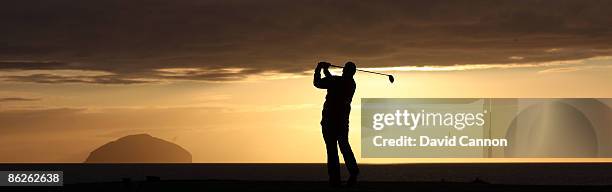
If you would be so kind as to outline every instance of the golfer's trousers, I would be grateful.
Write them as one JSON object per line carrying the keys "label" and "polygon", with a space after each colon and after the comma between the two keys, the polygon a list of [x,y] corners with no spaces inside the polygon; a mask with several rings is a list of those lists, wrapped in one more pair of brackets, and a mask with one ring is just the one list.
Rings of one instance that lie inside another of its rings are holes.
{"label": "golfer's trousers", "polygon": [[356,175],[360,172],[355,158],[349,143],[348,138],[348,125],[334,125],[331,123],[327,124],[322,122],[323,129],[322,127],[323,136],[325,141],[327,153],[327,159],[328,173],[330,181],[340,181],[340,165],[338,153],[338,146],[344,158],[345,163],[351,175]]}

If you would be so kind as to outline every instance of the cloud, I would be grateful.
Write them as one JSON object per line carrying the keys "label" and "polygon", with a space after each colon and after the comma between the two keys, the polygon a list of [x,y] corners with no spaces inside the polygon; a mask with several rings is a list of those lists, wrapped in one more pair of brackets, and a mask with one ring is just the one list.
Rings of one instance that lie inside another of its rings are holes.
{"label": "cloud", "polygon": [[[137,1],[103,0],[93,1],[58,0],[33,3],[26,1],[5,2],[0,11],[3,15],[0,19],[4,27],[0,34],[0,70],[76,70],[105,71],[115,75],[89,80],[60,78],[51,76],[13,77],[12,80],[54,83],[76,82],[89,83],[138,83],[132,79],[177,79],[215,81],[232,81],[267,72],[286,73],[300,73],[311,69],[317,61],[326,60],[337,63],[353,59],[360,67],[435,66],[449,66],[469,64],[505,64],[519,61],[529,63],[581,59],[612,54],[612,1],[490,1],[486,0],[465,2],[451,1],[297,1],[163,1],[159,0]],[[165,69],[198,69],[194,71],[162,71]],[[224,69],[244,69],[235,73],[229,73]]]}
{"label": "cloud", "polygon": [[585,69],[582,67],[563,67],[561,68],[555,68],[547,69],[539,71],[537,72],[539,73],[558,73],[573,72]]}
{"label": "cloud", "polygon": [[[0,61],[0,69],[4,70],[11,69],[21,70],[34,69],[70,69],[70,64],[54,61],[34,61],[12,60],[7,60],[5,61]],[[75,66],[75,68],[79,68],[77,67]]]}
{"label": "cloud", "polygon": [[220,81],[225,81],[240,80],[246,78],[250,74],[255,74],[262,71],[256,69],[238,68],[220,68],[216,69],[196,68],[164,68],[160,69],[156,69],[154,73],[150,75],[157,78],[174,79],[197,80]]}
{"label": "cloud", "polygon": [[37,101],[41,99],[36,98],[30,98],[14,97],[7,97],[5,98],[0,98],[0,102],[14,102],[31,101]]}
{"label": "cloud", "polygon": [[4,110],[0,111],[0,121],[3,122],[3,126],[0,130],[0,133],[4,134],[11,133],[39,133],[45,131],[57,131],[52,129],[63,130],[65,126],[57,122],[73,122],[78,118],[74,118],[76,114],[80,114],[83,109],[63,108],[51,108],[53,109],[29,110],[10,110],[6,111]]}
{"label": "cloud", "polygon": [[18,76],[8,76],[0,77],[4,81],[26,82],[39,83],[84,83],[107,84],[128,84],[147,83],[156,82],[152,80],[143,80],[122,78],[121,76],[115,75],[91,76],[66,76],[46,74],[32,74],[34,75]]}
{"label": "cloud", "polygon": [[601,64],[597,65],[585,65],[577,66],[561,67],[557,67],[541,70],[537,72],[541,74],[558,73],[566,73],[580,71],[587,70],[600,69],[598,70],[604,69],[608,69],[612,68],[612,65],[610,64]]}
{"label": "cloud", "polygon": [[446,66],[437,66],[433,65],[429,66],[407,66],[393,67],[371,68],[364,68],[371,71],[382,71],[389,72],[393,71],[402,72],[437,72],[460,71],[477,70],[500,69],[527,68],[536,68],[557,67],[568,66],[581,65],[595,61],[603,59],[611,59],[608,57],[592,57],[594,58],[575,60],[556,61],[544,62],[511,63],[495,64],[469,64]]}

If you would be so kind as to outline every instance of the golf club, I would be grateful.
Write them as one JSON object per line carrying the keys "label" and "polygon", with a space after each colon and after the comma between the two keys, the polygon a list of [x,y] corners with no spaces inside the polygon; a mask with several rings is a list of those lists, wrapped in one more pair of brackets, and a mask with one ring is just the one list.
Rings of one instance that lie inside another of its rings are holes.
{"label": "golf club", "polygon": [[[358,69],[355,70],[363,72],[371,73],[375,74],[388,76],[389,81],[392,83],[394,82],[394,77],[392,75],[381,73],[370,71]],[[340,68],[344,68],[343,66],[339,66],[330,64],[330,66]]]}

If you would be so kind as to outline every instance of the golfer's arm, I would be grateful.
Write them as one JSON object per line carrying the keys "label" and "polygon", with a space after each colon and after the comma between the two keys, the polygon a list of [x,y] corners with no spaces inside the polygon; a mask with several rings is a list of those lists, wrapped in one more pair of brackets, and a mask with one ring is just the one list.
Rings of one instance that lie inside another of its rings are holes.
{"label": "golfer's arm", "polygon": [[323,71],[323,72],[325,76],[326,77],[330,77],[333,75],[329,72],[328,68],[324,68]]}
{"label": "golfer's arm", "polygon": [[315,70],[313,81],[313,85],[318,88],[323,89],[325,89],[323,81],[321,78],[321,68],[317,67]]}

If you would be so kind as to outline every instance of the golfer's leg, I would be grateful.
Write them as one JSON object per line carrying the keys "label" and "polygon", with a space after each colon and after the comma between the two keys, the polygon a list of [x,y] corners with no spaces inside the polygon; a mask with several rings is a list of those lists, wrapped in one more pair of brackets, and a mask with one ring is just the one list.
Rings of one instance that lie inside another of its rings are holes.
{"label": "golfer's leg", "polygon": [[323,132],[327,153],[327,165],[330,182],[339,182],[340,180],[340,167],[338,154],[337,143],[336,137],[332,134],[328,133],[326,133],[325,128]]}
{"label": "golfer's leg", "polygon": [[346,133],[341,134],[339,137],[338,142],[340,149],[341,152],[344,158],[345,163],[351,175],[356,175],[359,173],[359,169],[355,158],[349,143],[348,138],[348,131],[346,131]]}

